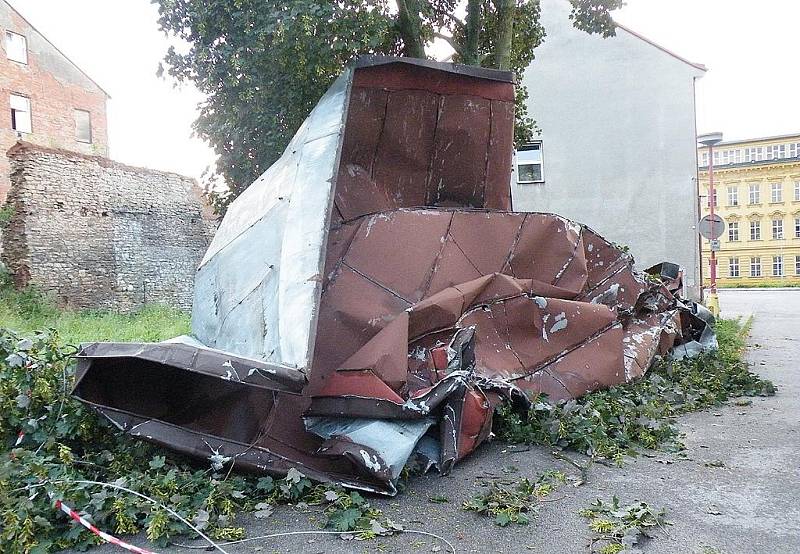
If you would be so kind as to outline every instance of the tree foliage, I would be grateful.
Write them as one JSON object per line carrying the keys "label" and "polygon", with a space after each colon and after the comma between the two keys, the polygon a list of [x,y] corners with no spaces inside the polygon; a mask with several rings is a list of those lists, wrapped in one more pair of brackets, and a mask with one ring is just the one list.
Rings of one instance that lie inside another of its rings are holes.
{"label": "tree foliage", "polygon": [[[152,0],[159,8],[159,27],[189,45],[184,49],[170,47],[159,70],[180,81],[191,81],[207,96],[194,125],[195,134],[209,142],[219,157],[214,173],[223,179],[229,191],[213,198],[219,211],[277,159],[314,104],[349,61],[362,54],[402,55],[425,58],[435,40],[446,41],[454,50],[454,62],[515,71],[518,78],[533,59],[533,51],[546,36],[540,21],[539,0],[158,0]],[[623,0],[571,0],[573,25],[587,32],[611,36],[615,27],[608,12],[623,5]],[[525,88],[518,87],[516,141],[528,141],[533,131],[533,122],[527,113]]]}

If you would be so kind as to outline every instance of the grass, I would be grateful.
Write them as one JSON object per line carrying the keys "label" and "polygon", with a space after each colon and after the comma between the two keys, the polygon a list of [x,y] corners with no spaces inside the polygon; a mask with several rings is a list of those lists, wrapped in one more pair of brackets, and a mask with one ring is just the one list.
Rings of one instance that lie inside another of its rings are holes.
{"label": "grass", "polygon": [[22,335],[29,335],[36,331],[54,329],[62,342],[75,345],[82,342],[103,341],[138,342],[155,342],[189,333],[189,315],[175,308],[158,305],[147,305],[135,312],[126,314],[109,311],[87,310],[62,310],[44,294],[32,287],[22,290],[15,290],[5,276],[0,275],[0,328],[8,329]]}

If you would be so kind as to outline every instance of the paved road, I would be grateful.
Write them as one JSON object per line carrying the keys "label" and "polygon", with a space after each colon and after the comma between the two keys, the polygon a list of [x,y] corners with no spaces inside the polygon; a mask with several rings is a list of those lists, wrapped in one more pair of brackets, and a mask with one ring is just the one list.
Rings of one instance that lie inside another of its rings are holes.
{"label": "paved road", "polygon": [[[563,500],[541,505],[540,517],[528,527],[497,528],[489,520],[458,510],[458,506],[473,495],[487,478],[506,476],[504,470],[512,466],[519,469],[509,477],[535,476],[552,468],[574,473],[574,468],[554,458],[547,449],[535,447],[521,452],[498,443],[483,447],[446,477],[430,475],[413,480],[405,493],[394,499],[373,500],[388,516],[408,527],[442,535],[453,542],[458,552],[587,552],[588,528],[577,512],[596,498],[617,495],[625,502],[638,499],[668,510],[669,532],[643,545],[647,553],[800,553],[800,475],[797,468],[800,457],[800,385],[797,361],[800,355],[800,291],[721,291],[721,306],[725,317],[755,314],[748,357],[757,372],[779,385],[778,397],[755,399],[751,407],[730,406],[682,417],[680,424],[686,435],[688,460],[666,454],[633,460],[620,469],[595,465],[587,483],[579,488],[563,487],[553,498],[566,494]],[[367,542],[343,541],[333,536],[296,536],[256,541],[227,548],[231,554],[249,552],[446,552],[446,548],[430,537],[406,534]],[[321,517],[317,511],[303,512],[283,506],[270,520],[248,522],[248,535],[318,528]],[[449,497],[449,503],[431,503],[429,498],[439,495]],[[722,460],[724,467],[706,467],[705,461]]]}

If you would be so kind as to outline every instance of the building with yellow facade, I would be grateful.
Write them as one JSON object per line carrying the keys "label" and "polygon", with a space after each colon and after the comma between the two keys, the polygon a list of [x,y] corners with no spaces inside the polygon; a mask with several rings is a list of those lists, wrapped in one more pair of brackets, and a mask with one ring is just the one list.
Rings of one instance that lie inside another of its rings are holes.
{"label": "building with yellow facade", "polygon": [[[800,134],[737,141],[722,142],[714,147],[713,158],[715,193],[715,212],[723,217],[727,225],[724,235],[720,239],[720,249],[717,253],[717,274],[719,286],[800,286]],[[708,163],[709,152],[707,146],[698,150],[699,170],[699,198],[702,214],[708,214],[710,205]],[[709,282],[709,242],[702,238],[702,279],[705,287]]]}

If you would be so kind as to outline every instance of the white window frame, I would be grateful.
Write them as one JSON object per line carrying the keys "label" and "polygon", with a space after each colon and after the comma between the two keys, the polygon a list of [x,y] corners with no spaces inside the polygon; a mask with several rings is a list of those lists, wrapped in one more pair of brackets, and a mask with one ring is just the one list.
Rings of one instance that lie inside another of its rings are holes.
{"label": "white window frame", "polygon": [[739,225],[738,221],[730,221],[728,227],[728,238],[729,242],[739,242]]}
{"label": "white window frame", "polygon": [[[11,128],[15,131],[21,133],[32,133],[32,120],[31,103],[30,98],[19,94],[11,93],[9,96],[11,122]],[[20,114],[28,114],[21,119]],[[23,125],[19,125],[22,121]]]}
{"label": "white window frame", "polygon": [[760,184],[749,184],[749,205],[760,204]]}
{"label": "white window frame", "polygon": [[782,199],[783,183],[771,183],[770,187],[771,193],[771,203],[780,203],[783,201]]}
{"label": "white window frame", "polygon": [[800,276],[800,255],[796,255],[795,258],[795,274],[799,276]]}
{"label": "white window frame", "polygon": [[[9,60],[26,65],[28,64],[28,57],[27,36],[8,30],[5,31],[5,46],[7,57]],[[19,49],[19,44],[15,45],[14,41],[21,43],[22,49]]]}
{"label": "white window frame", "polygon": [[[543,141],[532,141],[532,142],[521,147],[516,152],[516,156],[517,184],[543,184],[545,180]],[[525,181],[521,180],[520,166],[524,165],[538,165],[540,169],[540,180],[535,180]],[[539,160],[524,160],[525,156],[524,152],[531,152],[534,151],[539,151]]]}
{"label": "white window frame", "polygon": [[761,240],[761,234],[760,221],[756,220],[750,220],[750,240],[753,241],[757,240]]}
{"label": "white window frame", "polygon": [[729,258],[729,277],[740,277],[739,261],[739,257]]}
{"label": "white window frame", "polygon": [[760,257],[750,257],[750,277],[762,277],[761,266],[761,261]]}
{"label": "white window frame", "polygon": [[773,256],[773,265],[772,270],[773,276],[780,277],[784,276],[783,267],[783,257],[780,255],[776,256]]}
{"label": "white window frame", "polygon": [[783,231],[783,219],[776,219],[772,218],[772,236],[773,240],[783,240],[784,236]]}
{"label": "white window frame", "polygon": [[728,196],[728,206],[734,207],[739,205],[738,200],[738,186],[727,186]]}
{"label": "white window frame", "polygon": [[794,220],[795,226],[795,238],[800,238],[800,217],[796,216]]}
{"label": "white window frame", "polygon": [[800,181],[796,181],[794,184],[794,201],[800,201]]}

